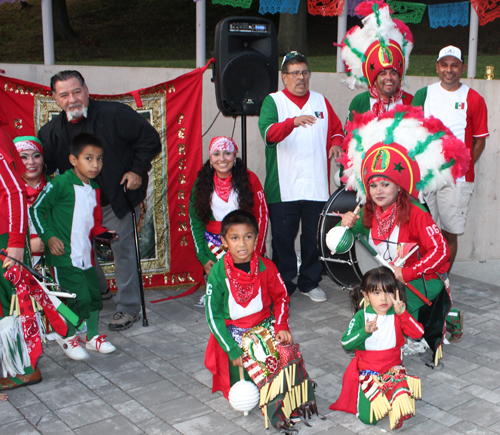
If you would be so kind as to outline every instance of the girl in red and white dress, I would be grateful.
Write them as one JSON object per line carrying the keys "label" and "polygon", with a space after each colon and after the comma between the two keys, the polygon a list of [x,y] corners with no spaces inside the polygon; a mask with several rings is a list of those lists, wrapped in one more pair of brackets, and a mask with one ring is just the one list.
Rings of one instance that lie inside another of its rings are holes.
{"label": "girl in red and white dress", "polygon": [[416,339],[421,338],[424,332],[424,327],[410,315],[406,308],[406,295],[404,290],[399,291],[398,281],[390,269],[386,267],[369,270],[364,276],[361,285],[354,288],[351,294],[353,310],[357,310],[342,339],[343,349],[356,352],[344,375],[341,396],[329,409],[356,414],[364,424],[375,424],[389,413],[391,429],[400,428],[404,421],[415,414],[415,399],[421,399],[420,379],[409,375],[402,363],[402,354],[401,350],[405,343],[405,335]]}

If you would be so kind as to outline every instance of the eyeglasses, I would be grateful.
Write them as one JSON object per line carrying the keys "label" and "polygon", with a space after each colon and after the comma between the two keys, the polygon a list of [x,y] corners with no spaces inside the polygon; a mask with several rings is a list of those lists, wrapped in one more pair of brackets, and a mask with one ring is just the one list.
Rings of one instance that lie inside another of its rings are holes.
{"label": "eyeglasses", "polygon": [[287,61],[303,55],[297,51],[292,51],[284,56],[282,62],[281,67],[283,67],[283,64]]}
{"label": "eyeglasses", "polygon": [[283,74],[290,74],[295,79],[299,78],[302,75],[303,78],[306,79],[310,77],[311,71],[309,70],[305,70],[301,71],[295,70],[296,71],[288,72],[283,72]]}

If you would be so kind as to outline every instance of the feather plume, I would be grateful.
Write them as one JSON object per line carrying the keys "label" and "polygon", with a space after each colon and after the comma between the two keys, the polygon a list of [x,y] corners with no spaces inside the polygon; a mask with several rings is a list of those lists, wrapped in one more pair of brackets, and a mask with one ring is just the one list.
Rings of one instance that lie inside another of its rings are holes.
{"label": "feather plume", "polygon": [[343,178],[347,188],[356,190],[358,199],[364,203],[366,196],[364,190],[361,169],[365,158],[370,149],[381,144],[398,144],[406,150],[408,159],[417,163],[420,173],[421,180],[415,180],[419,198],[423,202],[423,195],[438,190],[446,185],[451,185],[464,174],[468,167],[471,157],[464,143],[455,137],[447,127],[437,118],[425,118],[422,109],[417,107],[398,105],[394,110],[384,113],[379,119],[371,112],[354,116],[354,120],[346,125],[346,136],[343,147],[346,152],[342,162],[345,169]]}
{"label": "feather plume", "polygon": [[351,89],[366,89],[368,86],[368,81],[363,72],[363,63],[366,59],[366,53],[371,44],[376,41],[380,41],[381,45],[387,45],[390,39],[398,43],[401,48],[405,61],[405,69],[401,78],[402,83],[407,85],[405,75],[409,65],[409,60],[413,45],[413,37],[408,26],[399,20],[391,18],[392,9],[383,1],[378,0],[376,1],[365,1],[359,4],[356,9],[356,13],[361,16],[365,16],[362,27],[356,26],[349,30],[340,44],[341,48],[341,57],[347,68],[348,72],[348,77],[341,81]]}

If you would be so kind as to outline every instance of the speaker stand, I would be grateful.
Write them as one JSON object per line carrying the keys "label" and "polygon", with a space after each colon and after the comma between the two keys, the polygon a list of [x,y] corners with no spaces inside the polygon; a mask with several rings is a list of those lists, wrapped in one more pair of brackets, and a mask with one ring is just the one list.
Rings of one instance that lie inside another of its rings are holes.
{"label": "speaker stand", "polygon": [[246,115],[241,115],[241,136],[242,134],[241,143],[241,149],[242,147],[241,157],[245,168],[247,168],[247,145],[246,141],[247,137],[246,126]]}

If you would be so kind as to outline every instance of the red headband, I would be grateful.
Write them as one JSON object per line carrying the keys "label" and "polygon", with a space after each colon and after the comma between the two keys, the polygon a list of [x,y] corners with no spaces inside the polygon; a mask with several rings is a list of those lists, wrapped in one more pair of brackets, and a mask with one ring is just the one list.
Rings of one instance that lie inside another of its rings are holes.
{"label": "red headband", "polygon": [[26,150],[30,150],[39,151],[43,155],[43,149],[42,144],[39,139],[33,136],[22,136],[14,139],[14,143],[16,148],[19,153]]}
{"label": "red headband", "polygon": [[209,150],[209,155],[216,151],[229,151],[235,153],[239,150],[235,142],[232,138],[223,136],[219,136],[213,138],[210,143]]}

